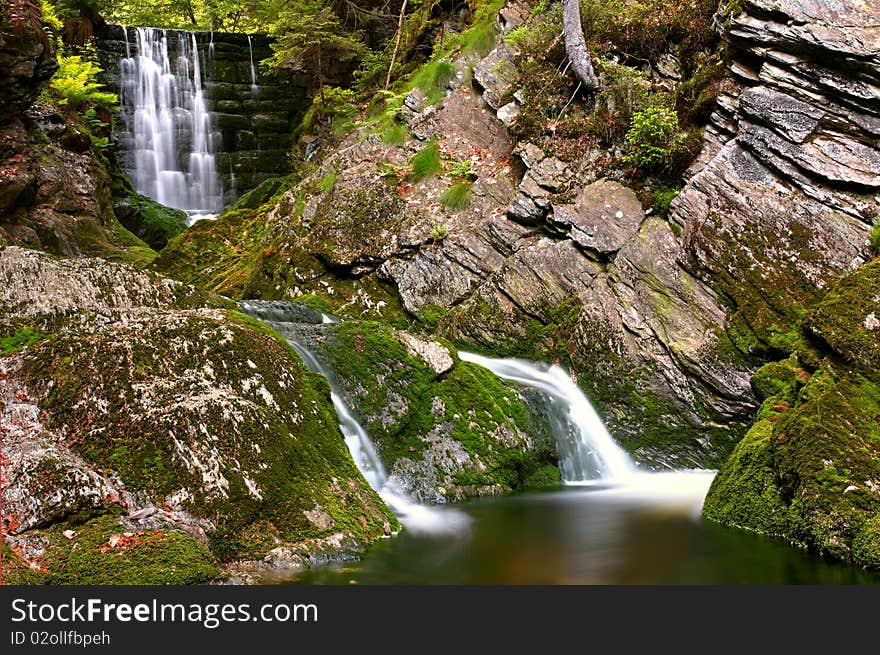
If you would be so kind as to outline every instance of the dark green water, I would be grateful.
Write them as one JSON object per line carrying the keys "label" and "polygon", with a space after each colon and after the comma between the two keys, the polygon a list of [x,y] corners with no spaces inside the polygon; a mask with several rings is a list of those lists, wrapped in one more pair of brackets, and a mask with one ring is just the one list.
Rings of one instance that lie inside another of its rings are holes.
{"label": "dark green water", "polygon": [[301,584],[753,584],[876,584],[880,578],[841,564],[825,561],[784,542],[718,526],[698,517],[701,494],[696,500],[639,490],[632,492],[584,488],[571,488],[558,491],[477,500],[438,510],[442,521],[444,511],[463,513],[471,520],[466,528],[444,533],[423,534],[407,531],[374,547],[361,561],[306,570],[286,579],[265,581]]}

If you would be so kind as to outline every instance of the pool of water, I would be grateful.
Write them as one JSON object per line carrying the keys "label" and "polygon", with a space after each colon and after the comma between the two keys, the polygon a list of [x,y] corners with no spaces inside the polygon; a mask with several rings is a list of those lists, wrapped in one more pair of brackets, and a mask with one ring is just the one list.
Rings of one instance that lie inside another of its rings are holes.
{"label": "pool of water", "polygon": [[436,509],[434,519],[426,529],[410,530],[374,546],[362,560],[304,570],[296,573],[265,578],[265,583],[324,584],[722,584],[849,584],[878,583],[880,577],[834,562],[828,562],[781,541],[715,525],[699,517],[702,500],[713,475],[709,472],[639,475],[627,485],[612,488],[597,486],[569,487],[556,491],[479,499]]}

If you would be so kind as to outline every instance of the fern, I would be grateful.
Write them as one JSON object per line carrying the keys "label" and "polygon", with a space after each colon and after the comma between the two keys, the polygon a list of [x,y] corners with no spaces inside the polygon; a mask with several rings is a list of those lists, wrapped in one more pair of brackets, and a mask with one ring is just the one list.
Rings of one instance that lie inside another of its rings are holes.
{"label": "fern", "polygon": [[55,95],[59,105],[67,105],[77,111],[88,105],[89,107],[110,109],[114,108],[118,101],[118,97],[114,94],[102,91],[102,85],[97,81],[97,77],[101,70],[98,65],[77,55],[66,56],[58,55],[59,68],[50,82],[50,87]]}

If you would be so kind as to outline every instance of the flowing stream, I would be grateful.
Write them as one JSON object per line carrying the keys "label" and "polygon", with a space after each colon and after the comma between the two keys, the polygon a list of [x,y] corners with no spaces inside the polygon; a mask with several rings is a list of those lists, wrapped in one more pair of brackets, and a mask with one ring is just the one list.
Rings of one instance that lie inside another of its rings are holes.
{"label": "flowing stream", "polygon": [[[223,196],[216,166],[216,154],[202,71],[201,54],[194,33],[139,27],[125,29],[126,57],[121,64],[120,95],[121,114],[125,128],[120,140],[124,155],[123,164],[137,191],[165,205],[185,211],[191,223],[200,218],[212,217],[222,210]],[[209,63],[214,49],[209,47]]]}
{"label": "flowing stream", "polygon": [[488,368],[501,378],[544,392],[551,402],[550,423],[556,440],[564,486],[563,490],[476,499],[451,506],[419,506],[392,484],[370,438],[346,404],[332,374],[297,337],[303,323],[335,323],[335,318],[288,302],[245,301],[240,304],[246,312],[274,327],[296,349],[308,367],[327,378],[343,435],[354,460],[368,482],[399,517],[406,530],[394,539],[377,543],[361,561],[332,564],[307,570],[268,573],[262,583],[329,584],[766,584],[839,584],[878,583],[879,577],[838,563],[829,563],[779,541],[711,524],[700,517],[701,504],[716,472],[704,470],[654,472],[640,471],[625,451],[616,444],[586,396],[562,368],[524,360],[491,358],[460,351],[460,359]]}
{"label": "flowing stream", "polygon": [[438,533],[465,530],[469,521],[460,511],[440,512],[437,508],[416,503],[403,492],[388,476],[384,465],[369,436],[346,404],[331,372],[320,362],[316,356],[297,339],[296,326],[303,323],[305,318],[315,323],[331,323],[335,320],[326,314],[280,302],[244,301],[239,304],[245,312],[263,321],[280,333],[297,352],[309,368],[326,379],[331,389],[331,399],[339,420],[339,425],[347,446],[356,465],[372,488],[377,491],[388,506],[398,517],[407,530],[417,533]]}

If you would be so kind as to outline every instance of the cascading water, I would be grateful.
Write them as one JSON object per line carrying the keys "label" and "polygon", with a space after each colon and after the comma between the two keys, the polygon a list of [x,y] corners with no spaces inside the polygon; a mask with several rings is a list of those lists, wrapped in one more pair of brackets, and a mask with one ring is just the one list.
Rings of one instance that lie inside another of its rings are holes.
{"label": "cascading water", "polygon": [[331,389],[331,399],[338,416],[340,428],[348,448],[356,465],[372,488],[379,494],[408,530],[415,532],[458,532],[467,527],[468,518],[457,511],[439,511],[434,508],[418,504],[408,497],[388,476],[385,468],[369,436],[345,403],[332,375],[318,360],[313,353],[296,339],[296,325],[304,323],[324,324],[336,322],[333,318],[324,313],[281,301],[243,301],[239,304],[245,312],[266,323],[280,333],[297,352],[309,368],[326,379]]}
{"label": "cascading water", "polygon": [[250,60],[251,93],[254,98],[256,98],[259,91],[259,87],[256,82],[256,71],[254,63],[253,53],[252,40],[250,35],[248,35],[248,41]]}
{"label": "cascading water", "polygon": [[500,377],[542,391],[550,397],[555,411],[551,421],[551,427],[557,440],[557,449],[563,481],[572,484],[581,483],[600,479],[606,482],[621,482],[631,477],[635,471],[635,465],[625,451],[616,444],[587,397],[566,372],[559,366],[548,366],[518,359],[495,359],[460,350],[459,358],[487,368]]}
{"label": "cascading water", "polygon": [[600,484],[608,488],[596,493],[612,495],[617,499],[637,499],[643,503],[654,503],[666,508],[678,505],[688,510],[695,518],[699,517],[703,499],[716,472],[712,470],[684,470],[655,472],[639,471],[630,457],[613,439],[587,397],[565,370],[558,366],[508,358],[491,358],[459,350],[460,359],[485,367],[500,377],[545,393],[550,399],[555,411],[551,417],[550,426],[557,441],[557,450],[563,482],[568,485]]}
{"label": "cascading water", "polygon": [[134,47],[129,42],[129,29],[125,28],[126,56],[121,65],[120,94],[121,113],[126,132],[120,139],[124,153],[124,166],[137,191],[165,205],[186,211],[192,221],[216,214],[223,208],[223,195],[217,171],[214,143],[201,69],[200,54],[194,34],[153,28],[134,28]]}

